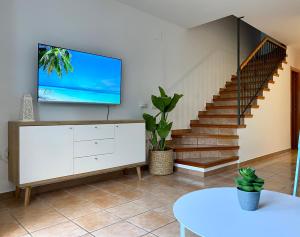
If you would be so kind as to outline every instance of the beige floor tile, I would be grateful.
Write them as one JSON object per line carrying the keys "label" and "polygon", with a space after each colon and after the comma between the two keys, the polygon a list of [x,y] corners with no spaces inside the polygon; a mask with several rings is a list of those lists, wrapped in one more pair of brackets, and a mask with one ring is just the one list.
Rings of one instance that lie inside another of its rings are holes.
{"label": "beige floor tile", "polygon": [[8,199],[1,200],[0,203],[0,211],[4,211],[14,207],[20,207],[22,204],[20,200],[16,200],[15,198],[6,198]]}
{"label": "beige floor tile", "polygon": [[174,218],[154,211],[151,211],[144,213],[129,219],[127,221],[137,226],[150,232],[154,230],[170,223],[174,221]]}
{"label": "beige floor tile", "polygon": [[149,194],[149,195],[146,196],[140,199],[133,201],[133,203],[146,208],[149,209],[154,209],[166,205],[166,202],[164,202]]}
{"label": "beige floor tile", "polygon": [[[76,231],[81,229],[95,230],[95,236],[106,237],[134,237],[138,236],[151,237],[178,237],[179,226],[173,218],[173,203],[181,196],[190,191],[209,187],[232,186],[234,177],[238,175],[236,170],[229,170],[222,173],[203,178],[178,172],[168,176],[152,176],[146,172],[142,181],[137,180],[136,175],[128,175],[115,179],[41,194],[36,195],[28,208],[24,208],[22,199],[17,200],[13,198],[1,200],[0,205],[0,237],[29,237],[25,229],[16,222],[15,217],[26,228],[41,236],[47,236],[46,232],[51,236],[60,236],[61,232],[68,236],[77,236]],[[293,186],[296,153],[291,152],[284,155],[277,156],[272,159],[257,162],[247,165],[257,168],[257,174],[266,180],[266,189],[287,193],[291,193]],[[63,215],[76,220],[77,225],[70,223]],[[119,218],[130,218],[125,222],[115,222],[120,220],[114,215],[119,215]],[[83,232],[81,236],[90,237],[93,235]],[[197,236],[187,232],[187,237]],[[68,223],[69,227],[64,227],[64,223]],[[110,210],[110,214],[106,214],[106,210]],[[150,235],[149,230],[154,230]]]}
{"label": "beige floor tile", "polygon": [[96,189],[95,187],[88,185],[80,185],[82,186],[78,186],[66,189],[66,191],[72,194],[72,195],[79,196],[83,196],[88,192]]}
{"label": "beige floor tile", "polygon": [[35,214],[49,211],[54,210],[53,208],[43,201],[39,200],[33,200],[35,201],[31,201],[30,205],[27,207],[24,206],[24,204],[20,206],[9,209],[13,216],[21,217],[27,215],[33,215]]}
{"label": "beige floor tile", "polygon": [[43,229],[32,233],[30,234],[34,237],[78,237],[83,235],[87,233],[87,232],[73,223],[71,222],[66,222],[60,224]]}
{"label": "beige floor tile", "polygon": [[146,194],[142,191],[136,190],[129,190],[127,191],[123,191],[117,194],[119,196],[127,200],[128,201],[133,201],[141,198]]}
{"label": "beige floor tile", "polygon": [[82,202],[74,204],[67,205],[64,207],[57,209],[57,211],[61,213],[63,215],[71,219],[79,218],[79,217],[93,213],[97,212],[101,210],[97,205],[91,202],[85,201],[87,202]]}
{"label": "beige floor tile", "polygon": [[23,227],[18,224],[16,220],[12,217],[8,211],[1,211],[0,214],[0,236],[7,237],[18,237],[23,236],[27,234],[27,232]]}
{"label": "beige floor tile", "polygon": [[144,207],[137,205],[133,203],[128,203],[105,210],[112,214],[124,219],[140,214],[144,212],[148,211],[148,209]]}
{"label": "beige floor tile", "polygon": [[128,202],[129,201],[119,196],[111,194],[103,196],[102,196],[92,201],[92,202],[100,208],[103,209],[111,208]]}
{"label": "beige floor tile", "polygon": [[92,233],[95,237],[139,237],[145,235],[147,232],[129,223],[125,222],[121,222],[110,226],[97,231]]}
{"label": "beige floor tile", "polygon": [[180,232],[179,228],[179,224],[177,222],[173,222],[154,231],[153,232],[156,236],[163,237],[179,237]]}
{"label": "beige floor tile", "polygon": [[86,192],[82,195],[80,197],[86,200],[91,201],[92,201],[104,196],[108,196],[110,195],[109,193],[104,191],[100,189],[93,189],[95,190],[90,190]]}
{"label": "beige floor tile", "polygon": [[154,211],[155,211],[162,214],[172,217],[174,217],[173,210],[173,205],[175,204],[169,204],[165,206],[164,206],[154,209]]}
{"label": "beige floor tile", "polygon": [[[153,230],[153,234],[154,234],[159,237],[179,237],[180,235],[180,230],[178,222],[173,222],[154,231]],[[186,237],[199,237],[199,236],[194,234],[191,232],[187,230],[186,231]]]}
{"label": "beige floor tile", "polygon": [[19,215],[15,215],[15,217],[29,232],[33,232],[41,229],[44,228],[64,222],[68,221],[67,220],[66,218],[54,210],[49,209],[51,210],[34,211],[30,212],[26,212]]}
{"label": "beige floor tile", "polygon": [[104,227],[108,226],[120,221],[121,219],[109,213],[104,211],[99,211],[101,212],[94,213],[89,215],[83,216],[73,221],[89,232],[92,232]]}
{"label": "beige floor tile", "polygon": [[97,187],[101,188],[100,189],[113,194],[117,194],[122,192],[126,192],[132,190],[130,186],[125,185],[120,182],[113,182],[115,183],[111,183],[107,185],[104,184]]}
{"label": "beige floor tile", "polygon": [[64,208],[71,205],[79,205],[87,201],[83,199],[70,194],[68,195],[63,197],[59,199],[51,199],[53,200],[49,201],[49,205],[53,206],[54,208],[59,209]]}
{"label": "beige floor tile", "polygon": [[69,193],[64,190],[56,190],[58,191],[54,191],[42,193],[38,195],[39,198],[48,202],[50,202],[62,199],[62,198],[67,197],[71,194]]}

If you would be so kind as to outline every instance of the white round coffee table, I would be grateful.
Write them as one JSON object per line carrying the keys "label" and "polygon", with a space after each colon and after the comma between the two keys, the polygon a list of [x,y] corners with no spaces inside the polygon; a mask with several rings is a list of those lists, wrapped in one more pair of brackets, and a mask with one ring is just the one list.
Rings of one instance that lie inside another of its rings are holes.
{"label": "white round coffee table", "polygon": [[263,190],[261,194],[260,206],[257,211],[245,211],[240,208],[237,197],[237,192],[236,188],[213,188],[209,189],[205,189],[189,193],[185,195],[176,201],[173,208],[174,214],[180,225],[180,236],[185,237],[185,228],[202,237],[276,237],[300,237],[300,198],[280,193]]}

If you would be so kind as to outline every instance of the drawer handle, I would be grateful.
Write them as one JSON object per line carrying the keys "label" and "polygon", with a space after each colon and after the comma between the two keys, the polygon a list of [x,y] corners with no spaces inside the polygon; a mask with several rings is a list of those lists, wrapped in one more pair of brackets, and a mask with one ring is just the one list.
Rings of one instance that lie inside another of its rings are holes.
{"label": "drawer handle", "polygon": [[98,160],[98,158],[96,157],[93,159]]}
{"label": "drawer handle", "polygon": [[71,130],[74,128],[70,127],[68,128]]}
{"label": "drawer handle", "polygon": [[99,127],[97,126],[93,127],[97,129]]}
{"label": "drawer handle", "polygon": [[98,143],[99,142],[95,142],[96,146]]}

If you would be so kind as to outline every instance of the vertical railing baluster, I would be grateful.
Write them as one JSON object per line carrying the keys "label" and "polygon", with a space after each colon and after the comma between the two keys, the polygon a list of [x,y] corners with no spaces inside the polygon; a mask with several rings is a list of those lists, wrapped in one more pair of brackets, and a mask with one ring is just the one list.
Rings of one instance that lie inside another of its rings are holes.
{"label": "vertical railing baluster", "polygon": [[241,73],[240,56],[240,25],[241,19],[244,17],[241,17],[237,18],[237,122],[239,126],[241,123],[241,87],[241,77],[240,79]]}

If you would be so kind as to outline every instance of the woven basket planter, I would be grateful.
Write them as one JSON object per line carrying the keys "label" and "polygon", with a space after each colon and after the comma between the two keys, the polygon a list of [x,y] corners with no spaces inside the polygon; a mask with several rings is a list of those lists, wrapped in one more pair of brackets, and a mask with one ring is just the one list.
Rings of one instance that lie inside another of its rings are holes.
{"label": "woven basket planter", "polygon": [[165,151],[150,151],[150,163],[149,165],[150,173],[154,175],[168,175],[173,173],[174,162],[173,157],[173,150],[167,150]]}

